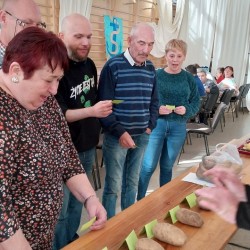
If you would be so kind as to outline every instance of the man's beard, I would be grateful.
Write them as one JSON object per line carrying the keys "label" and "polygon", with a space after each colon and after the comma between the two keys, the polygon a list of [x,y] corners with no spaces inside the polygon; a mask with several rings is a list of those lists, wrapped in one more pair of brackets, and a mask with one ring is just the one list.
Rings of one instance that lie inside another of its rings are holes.
{"label": "man's beard", "polygon": [[71,50],[70,53],[69,57],[71,58],[69,59],[73,59],[72,60],[77,62],[84,61],[87,59],[88,54],[87,52],[86,56],[81,56],[76,52],[73,50]]}

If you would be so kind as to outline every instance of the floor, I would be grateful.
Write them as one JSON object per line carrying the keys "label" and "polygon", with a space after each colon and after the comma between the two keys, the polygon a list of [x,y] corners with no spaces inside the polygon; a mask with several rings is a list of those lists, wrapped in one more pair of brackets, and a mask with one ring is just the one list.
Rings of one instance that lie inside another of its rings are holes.
{"label": "floor", "polygon": [[[225,122],[226,120],[225,128],[223,125],[223,133],[219,124],[213,134],[209,135],[208,139],[210,152],[211,154],[215,149],[216,145],[220,143],[224,143],[228,142],[233,139],[238,138],[250,133],[250,113],[245,109],[245,113],[239,112],[238,118],[232,119],[232,113],[230,112],[225,113]],[[177,176],[184,171],[192,166],[197,165],[201,161],[201,157],[206,154],[204,144],[203,138],[197,138],[194,134],[192,137],[192,145],[185,144],[184,151],[181,155],[180,160],[178,165],[176,163],[173,169],[173,178]],[[230,243],[226,246],[224,250],[235,250],[250,249],[250,232],[245,230],[238,230],[234,237],[231,239]],[[148,193],[151,193],[159,187],[158,181],[159,175],[159,167],[157,169],[152,177],[148,190]],[[104,178],[105,174],[105,167],[100,169],[102,185],[103,189]],[[86,213],[83,209],[82,219],[81,224],[87,221]],[[102,192],[102,189],[101,189],[97,190],[97,194],[101,201]],[[117,207],[117,212],[121,211],[120,210],[119,201]],[[100,151],[98,153],[100,160],[101,158]]]}

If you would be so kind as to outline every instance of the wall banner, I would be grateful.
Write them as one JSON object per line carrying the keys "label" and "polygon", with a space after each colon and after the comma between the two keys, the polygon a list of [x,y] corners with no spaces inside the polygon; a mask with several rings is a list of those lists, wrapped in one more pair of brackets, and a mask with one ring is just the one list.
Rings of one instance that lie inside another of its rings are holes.
{"label": "wall banner", "polygon": [[106,49],[106,53],[107,59],[108,59],[123,52],[123,26],[122,19],[117,17],[111,17],[111,19],[108,15],[104,15],[104,29],[105,33]]}

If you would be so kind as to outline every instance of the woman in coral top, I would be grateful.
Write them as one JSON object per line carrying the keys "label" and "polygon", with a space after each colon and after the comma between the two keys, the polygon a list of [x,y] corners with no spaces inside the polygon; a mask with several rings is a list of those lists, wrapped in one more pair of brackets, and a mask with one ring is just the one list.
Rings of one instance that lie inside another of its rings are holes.
{"label": "woman in coral top", "polygon": [[218,68],[217,69],[216,75],[215,78],[218,85],[225,77],[224,74],[224,67],[220,67]]}

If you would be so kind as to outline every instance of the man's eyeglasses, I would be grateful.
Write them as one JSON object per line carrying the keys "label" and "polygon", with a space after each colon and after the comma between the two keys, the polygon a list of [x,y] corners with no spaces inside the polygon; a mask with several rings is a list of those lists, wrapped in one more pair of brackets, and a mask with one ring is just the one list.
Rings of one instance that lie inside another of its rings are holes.
{"label": "man's eyeglasses", "polygon": [[[9,12],[5,10],[6,13],[10,16],[16,19],[16,24],[17,24],[23,28],[28,27],[34,25],[34,23],[35,22],[30,22],[23,20],[20,19],[13,15]],[[35,23],[36,26],[40,28],[46,29],[46,23],[44,22],[37,22],[39,23]]]}

